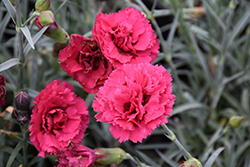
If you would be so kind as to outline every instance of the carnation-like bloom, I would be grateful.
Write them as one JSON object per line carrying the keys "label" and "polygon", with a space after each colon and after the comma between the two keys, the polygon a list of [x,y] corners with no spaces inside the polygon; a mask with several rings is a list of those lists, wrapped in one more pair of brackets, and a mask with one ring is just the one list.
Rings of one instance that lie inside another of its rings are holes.
{"label": "carnation-like bloom", "polygon": [[74,146],[74,148],[61,151],[57,153],[59,163],[57,167],[90,167],[95,161],[99,156],[96,153],[95,155],[95,150],[93,150],[83,145],[76,145],[78,146]]}
{"label": "carnation-like bloom", "polygon": [[60,51],[59,56],[60,64],[63,70],[73,77],[73,79],[79,82],[82,86],[85,91],[92,94],[97,93],[99,89],[104,83],[113,69],[111,63],[103,55],[98,45],[95,40],[90,38],[86,38],[80,35],[76,34],[71,34],[71,41],[67,47]]}
{"label": "carnation-like bloom", "polygon": [[4,76],[0,73],[0,106],[6,105],[5,104],[5,97],[6,93],[5,84],[6,83],[5,80]]}
{"label": "carnation-like bloom", "polygon": [[154,66],[149,63],[142,63],[140,64],[127,64],[122,67],[124,68],[119,68],[113,71],[103,87],[101,87],[93,102],[93,108],[97,113],[95,117],[99,121],[105,122],[110,124],[110,130],[115,139],[119,138],[119,142],[130,140],[134,142],[141,142],[143,138],[145,138],[158,126],[163,123],[167,123],[167,119],[166,116],[170,116],[171,114],[175,96],[172,93],[171,76],[163,66]]}
{"label": "carnation-like bloom", "polygon": [[74,93],[74,89],[72,85],[64,81],[63,84],[61,80],[55,80],[48,84],[47,84],[45,89],[40,92],[39,95],[34,98],[34,107],[32,112],[29,130],[30,132],[30,140],[34,145],[39,152],[39,156],[45,157],[45,152],[51,155],[55,155],[57,151],[66,148],[70,143],[79,144],[82,140],[84,136],[84,132],[86,129],[89,122],[89,116],[86,105],[83,99],[79,97]]}
{"label": "carnation-like bloom", "polygon": [[104,14],[101,12],[97,15],[94,27],[92,31],[93,36],[99,45],[105,57],[107,57],[112,63],[115,68],[119,67],[126,63],[135,64],[143,62],[152,62],[156,59],[158,52],[159,47],[159,43],[153,30],[149,22],[146,18],[140,11],[133,7],[129,7],[120,11],[117,13],[108,14]]}

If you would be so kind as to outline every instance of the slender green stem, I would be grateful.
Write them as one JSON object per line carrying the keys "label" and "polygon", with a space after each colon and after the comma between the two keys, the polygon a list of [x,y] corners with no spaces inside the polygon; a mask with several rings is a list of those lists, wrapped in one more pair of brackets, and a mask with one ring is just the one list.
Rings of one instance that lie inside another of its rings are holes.
{"label": "slender green stem", "polygon": [[[18,31],[17,32],[18,41],[18,45],[19,61],[22,63],[24,63],[23,45],[23,36],[22,32]],[[19,0],[15,0],[16,15],[17,15],[16,19],[17,25],[16,24],[17,30],[20,26],[21,28],[21,10]],[[24,84],[23,77],[24,79],[23,72],[24,74],[23,69],[23,64],[22,64],[20,65],[19,66],[19,89],[23,88]]]}
{"label": "slender green stem", "polygon": [[21,126],[21,130],[23,135],[23,150],[22,148],[23,152],[23,166],[21,167],[27,167],[27,124],[25,125],[19,125]]}
{"label": "slender green stem", "polygon": [[[19,125],[22,127],[20,127],[23,135],[23,167],[27,167],[27,130],[27,125],[21,126],[23,125]],[[17,31],[18,43],[18,47],[19,61],[22,63],[24,63],[23,44],[23,35],[21,31]],[[22,26],[21,14],[22,16],[19,0],[15,0],[16,16],[17,21],[16,19],[17,26],[16,24],[17,30]],[[24,85],[23,77],[24,78],[23,64],[22,64],[20,65],[19,66],[19,89],[22,89]]]}
{"label": "slender green stem", "polygon": [[192,156],[183,146],[179,141],[174,133],[168,128],[166,124],[163,124],[162,126],[166,132],[166,133],[165,135],[176,144],[181,151],[182,151],[185,158],[187,160],[191,158],[192,158]]}
{"label": "slender green stem", "polygon": [[34,12],[31,17],[28,18],[22,25],[22,27],[27,25],[31,20],[40,15],[40,13],[38,12]]}

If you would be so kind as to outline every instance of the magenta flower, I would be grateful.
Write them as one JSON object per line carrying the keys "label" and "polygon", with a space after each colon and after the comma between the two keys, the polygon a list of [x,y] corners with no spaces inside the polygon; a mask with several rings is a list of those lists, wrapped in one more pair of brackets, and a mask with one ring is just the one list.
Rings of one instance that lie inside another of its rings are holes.
{"label": "magenta flower", "polygon": [[110,124],[110,130],[115,139],[119,138],[119,142],[130,140],[134,142],[141,142],[143,138],[145,138],[158,126],[163,123],[167,123],[167,119],[166,116],[170,116],[171,114],[175,96],[172,93],[171,76],[163,66],[154,66],[149,63],[143,63],[139,64],[127,64],[120,68],[113,71],[103,87],[102,86],[93,102],[93,107],[96,112],[98,112],[95,117],[99,121],[105,122]]}
{"label": "magenta flower", "polygon": [[110,60],[115,68],[119,67],[126,63],[130,63],[135,64],[145,62],[152,62],[156,59],[158,52],[159,47],[159,43],[154,32],[154,31],[146,18],[140,11],[133,7],[129,7],[116,13],[110,14],[108,15],[101,12],[97,15],[94,27],[92,31],[93,36],[99,45],[105,57]]}
{"label": "magenta flower", "polygon": [[60,64],[63,70],[73,77],[73,79],[79,82],[85,91],[92,94],[97,93],[99,89],[104,83],[113,69],[111,64],[103,55],[98,45],[95,40],[90,38],[86,38],[80,35],[76,34],[71,34],[71,41],[67,47],[60,51],[59,56]]}
{"label": "magenta flower", "polygon": [[0,106],[6,105],[5,104],[5,97],[6,93],[5,84],[6,82],[4,77],[0,72]]}
{"label": "magenta flower", "polygon": [[89,122],[89,116],[86,105],[83,99],[75,95],[73,86],[66,82],[62,82],[61,80],[55,80],[50,83],[46,85],[46,88],[42,90],[38,96],[34,98],[34,108],[32,112],[29,130],[30,132],[30,140],[34,145],[39,152],[39,156],[45,157],[45,152],[51,155],[55,155],[58,150],[62,150],[66,148],[70,143],[79,144],[82,140],[84,136],[84,132],[86,129]]}
{"label": "magenta flower", "polygon": [[96,153],[95,155],[95,150],[93,150],[83,145],[76,145],[78,146],[74,146],[73,148],[58,152],[57,154],[59,163],[57,167],[90,167],[95,161],[99,156]]}

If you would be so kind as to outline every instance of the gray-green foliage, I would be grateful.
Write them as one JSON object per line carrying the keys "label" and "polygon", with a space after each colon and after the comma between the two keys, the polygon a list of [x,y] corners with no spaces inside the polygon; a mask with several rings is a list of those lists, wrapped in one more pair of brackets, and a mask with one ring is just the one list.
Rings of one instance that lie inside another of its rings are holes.
{"label": "gray-green foliage", "polygon": [[[51,10],[55,13],[55,17],[59,24],[70,34],[76,33],[91,37],[91,30],[94,25],[95,17],[101,9],[107,12],[113,12],[128,6],[133,6],[143,11],[151,22],[158,37],[161,47],[161,52],[154,64],[160,64],[167,68],[172,75],[173,81],[173,91],[176,97],[173,113],[169,120],[168,126],[174,131],[180,142],[192,155],[201,161],[203,165],[219,167],[223,166],[232,167],[248,167],[250,163],[249,157],[250,153],[249,95],[250,91],[250,29],[249,25],[250,19],[250,2],[233,0],[229,1],[202,0],[201,5],[203,12],[203,16],[195,17],[189,13],[194,11],[194,4],[199,2],[194,0],[154,0],[155,4],[159,1],[165,9],[147,8],[142,1],[137,0],[133,3],[129,1],[111,1],[103,2],[91,0],[59,0],[52,1]],[[79,84],[75,82],[62,71],[58,63],[58,59],[52,56],[53,40],[41,35],[45,29],[39,32],[35,25],[27,25],[23,31],[26,36],[24,46],[25,59],[22,63],[26,69],[23,89],[27,90],[32,97],[36,96],[43,87],[53,79],[65,79],[74,85],[78,95],[85,99],[90,110],[91,120],[86,134],[83,143],[91,148],[104,147],[120,147],[138,157],[141,161],[153,166],[178,166],[178,161],[182,159],[182,154],[175,144],[169,141],[165,136],[163,128],[157,128],[154,133],[141,143],[135,144],[128,142],[120,144],[112,137],[106,124],[102,123],[96,123],[93,117],[95,113],[91,108],[92,95],[86,95]],[[19,91],[17,66],[19,62],[16,31],[12,19],[16,21],[15,10],[6,10],[4,3],[0,2],[0,70],[7,79],[7,90],[15,93]],[[18,140],[11,138],[4,133],[0,133],[0,166],[12,162],[16,165],[21,161],[21,151],[18,155],[19,149]],[[35,164],[39,166],[53,164],[54,157],[49,157],[46,161],[36,157],[37,152],[33,151],[28,152],[30,159],[30,165]],[[22,24],[33,14],[28,5],[36,1],[23,0],[21,4],[22,18]],[[237,129],[230,128],[227,123],[228,119],[234,115],[245,116],[241,127]],[[160,27],[155,19],[170,15],[173,20]],[[6,129],[7,123],[0,120],[0,129]],[[129,162],[123,162],[124,166],[134,166]],[[13,124],[10,130],[15,131],[17,127]],[[169,32],[167,38],[162,34],[167,31]],[[34,43],[35,49],[31,49]]]}

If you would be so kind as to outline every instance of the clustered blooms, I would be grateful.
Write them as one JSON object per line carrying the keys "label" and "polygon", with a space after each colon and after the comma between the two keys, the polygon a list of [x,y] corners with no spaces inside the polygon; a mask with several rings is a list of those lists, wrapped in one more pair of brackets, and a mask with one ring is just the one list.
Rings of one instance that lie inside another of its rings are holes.
{"label": "clustered blooms", "polygon": [[[166,117],[171,115],[175,97],[172,93],[171,76],[164,67],[158,65],[154,66],[150,64],[157,58],[159,43],[149,22],[142,13],[134,8],[130,7],[113,14],[104,14],[101,12],[97,15],[95,24],[92,32],[94,39],[86,38],[77,34],[71,34],[71,41],[67,47],[60,51],[59,58],[62,69],[79,82],[85,91],[89,93],[97,93],[92,106],[97,113],[95,117],[97,121],[101,121],[110,124],[110,130],[112,135],[121,142],[128,140],[135,142],[140,142],[150,134],[158,126],[168,121]],[[40,156],[45,157],[45,153],[58,156],[59,167],[68,166],[91,166],[96,159],[103,157],[93,150],[80,144],[84,136],[84,132],[89,122],[89,116],[85,102],[74,94],[73,86],[60,80],[56,80],[48,84],[35,99],[33,112],[31,117],[30,126],[30,139],[39,152]],[[37,20],[38,27],[39,25],[41,20]]]}
{"label": "clustered blooms", "polygon": [[63,70],[73,77],[73,79],[79,82],[85,91],[89,93],[97,93],[99,89],[104,83],[108,78],[109,74],[113,71],[111,63],[108,60],[104,58],[99,46],[94,39],[84,37],[80,35],[76,34],[71,34],[71,41],[69,45],[64,49],[60,52],[59,56],[60,64]]}
{"label": "clustered blooms", "polygon": [[5,87],[4,87],[6,82],[4,77],[0,72],[0,106],[6,105],[5,104],[5,99],[6,91]]}

